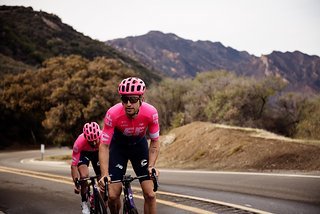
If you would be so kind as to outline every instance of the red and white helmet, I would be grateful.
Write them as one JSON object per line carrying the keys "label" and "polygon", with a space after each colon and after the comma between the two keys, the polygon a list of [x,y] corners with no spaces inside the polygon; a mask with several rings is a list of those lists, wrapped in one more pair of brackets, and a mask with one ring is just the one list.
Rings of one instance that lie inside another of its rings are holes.
{"label": "red and white helmet", "polygon": [[118,93],[121,95],[143,95],[146,89],[146,87],[144,81],[136,77],[128,77],[130,78],[123,79],[119,85],[118,89]]}
{"label": "red and white helmet", "polygon": [[96,122],[92,122],[90,123],[86,123],[83,128],[83,133],[85,138],[89,141],[93,141],[97,140],[100,136],[101,135],[101,131],[99,126]]}

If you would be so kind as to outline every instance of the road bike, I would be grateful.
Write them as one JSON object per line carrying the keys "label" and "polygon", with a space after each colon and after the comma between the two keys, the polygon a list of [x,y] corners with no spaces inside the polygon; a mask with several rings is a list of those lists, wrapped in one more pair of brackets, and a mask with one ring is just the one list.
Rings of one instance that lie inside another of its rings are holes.
{"label": "road bike", "polygon": [[[138,211],[135,205],[134,201],[133,192],[131,188],[131,182],[138,179],[147,177],[150,175],[145,175],[141,176],[133,177],[130,175],[124,175],[122,180],[111,181],[111,183],[122,183],[124,197],[123,198],[123,214],[138,214]],[[158,179],[156,175],[156,170],[154,169],[152,169],[152,173],[151,178],[152,179],[154,184],[154,188],[153,191],[156,192],[159,186]],[[108,183],[106,179],[105,180],[105,186],[106,190],[108,189]],[[108,191],[106,191],[105,192],[105,197],[107,200],[108,196]]]}
{"label": "road bike", "polygon": [[97,184],[97,180],[98,180],[100,176],[96,176],[91,176],[87,178],[83,178],[75,181],[78,188],[80,186],[82,182],[87,182],[88,184],[87,192],[86,192],[88,200],[88,207],[90,207],[90,213],[93,214],[107,214],[107,209],[105,205],[105,201],[108,201],[102,198],[102,196],[99,191]]}

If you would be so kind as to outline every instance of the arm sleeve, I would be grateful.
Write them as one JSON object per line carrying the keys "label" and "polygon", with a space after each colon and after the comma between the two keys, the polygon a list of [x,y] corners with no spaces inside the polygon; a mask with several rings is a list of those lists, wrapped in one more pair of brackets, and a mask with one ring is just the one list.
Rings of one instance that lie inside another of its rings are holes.
{"label": "arm sleeve", "polygon": [[79,136],[76,140],[73,146],[72,159],[71,165],[76,166],[77,166],[78,163],[80,158],[80,154],[82,147],[83,140],[80,134]]}
{"label": "arm sleeve", "polygon": [[159,137],[160,129],[158,119],[158,113],[156,109],[154,109],[153,113],[151,115],[150,121],[148,129],[149,131],[149,135],[151,139],[152,140],[154,141],[159,139]]}
{"label": "arm sleeve", "polygon": [[101,136],[101,143],[109,145],[111,142],[112,137],[114,132],[114,122],[112,116],[108,110],[104,119],[104,124]]}

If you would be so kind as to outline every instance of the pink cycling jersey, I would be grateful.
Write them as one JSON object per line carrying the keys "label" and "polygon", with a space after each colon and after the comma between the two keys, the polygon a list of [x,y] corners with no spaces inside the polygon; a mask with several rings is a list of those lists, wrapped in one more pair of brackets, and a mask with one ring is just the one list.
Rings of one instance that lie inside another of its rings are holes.
{"label": "pink cycling jersey", "polygon": [[104,127],[102,131],[101,143],[106,144],[110,144],[115,128],[121,132],[125,136],[142,137],[146,135],[147,129],[151,140],[157,140],[159,137],[159,131],[158,114],[156,108],[151,105],[147,103],[143,102],[140,108],[137,116],[133,119],[129,118],[126,114],[122,102],[115,105],[108,110],[104,119]]}
{"label": "pink cycling jersey", "polygon": [[94,148],[90,146],[90,145],[82,133],[81,135],[79,135],[75,142],[73,146],[72,158],[72,162],[71,165],[76,166],[78,164],[80,157],[80,153],[83,151],[98,151],[99,145],[99,143],[98,142]]}

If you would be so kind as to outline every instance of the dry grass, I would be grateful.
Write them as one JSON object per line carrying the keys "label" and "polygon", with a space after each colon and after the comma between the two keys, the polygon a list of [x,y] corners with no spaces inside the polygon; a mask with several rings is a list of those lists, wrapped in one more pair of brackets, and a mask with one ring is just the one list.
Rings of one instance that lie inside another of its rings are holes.
{"label": "dry grass", "polygon": [[277,135],[263,130],[247,128],[227,126],[216,124],[201,122],[196,122],[172,130],[165,136],[161,136],[160,139],[162,146],[159,158],[157,163],[158,167],[192,169],[227,170],[252,171],[277,170],[320,171],[320,141],[307,141],[292,139]]}

